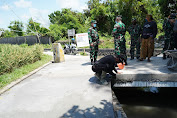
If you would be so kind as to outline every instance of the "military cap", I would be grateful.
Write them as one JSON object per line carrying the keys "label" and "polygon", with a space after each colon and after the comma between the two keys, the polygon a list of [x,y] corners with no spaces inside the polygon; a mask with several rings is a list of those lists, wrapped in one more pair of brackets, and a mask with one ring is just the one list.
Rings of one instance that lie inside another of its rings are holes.
{"label": "military cap", "polygon": [[122,15],[121,15],[116,16],[122,18]]}
{"label": "military cap", "polygon": [[97,23],[96,20],[92,20],[91,23]]}

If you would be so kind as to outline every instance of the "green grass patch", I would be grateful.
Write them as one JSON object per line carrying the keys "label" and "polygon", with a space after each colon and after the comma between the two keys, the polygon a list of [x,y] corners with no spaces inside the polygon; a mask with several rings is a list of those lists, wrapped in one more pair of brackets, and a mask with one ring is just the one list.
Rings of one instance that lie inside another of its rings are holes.
{"label": "green grass patch", "polygon": [[52,56],[42,54],[44,55],[41,56],[41,60],[40,60],[36,62],[31,64],[23,65],[22,67],[14,69],[11,73],[6,73],[0,76],[0,89],[4,87],[14,81],[24,76],[25,75],[26,75],[32,71],[36,69],[45,64],[51,60],[52,60]]}
{"label": "green grass patch", "polygon": [[47,44],[41,44],[39,45],[43,46],[44,49],[52,49],[52,43],[51,45]]}
{"label": "green grass patch", "polygon": [[80,55],[84,56],[88,56],[88,54],[84,52],[80,52]]}

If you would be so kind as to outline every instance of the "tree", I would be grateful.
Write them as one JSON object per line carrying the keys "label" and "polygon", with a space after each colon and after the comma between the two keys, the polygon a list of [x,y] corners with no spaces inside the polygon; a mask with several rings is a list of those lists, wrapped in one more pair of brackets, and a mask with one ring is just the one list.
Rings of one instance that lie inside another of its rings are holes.
{"label": "tree", "polygon": [[175,11],[177,8],[177,1],[175,0],[158,0],[159,6],[160,6],[160,10],[163,16],[163,17],[167,17],[171,14],[169,13],[173,13],[177,12]]}
{"label": "tree", "polygon": [[36,22],[34,22],[32,18],[30,18],[27,26],[27,30],[26,31],[28,35],[36,35],[37,33],[41,35],[42,35],[42,36],[47,34],[48,31],[49,33],[49,30],[47,28],[43,27],[41,27],[41,24]]}
{"label": "tree", "polygon": [[4,29],[0,28],[0,37],[2,37],[4,32]]}
{"label": "tree", "polygon": [[1,38],[3,38],[14,37],[18,35],[16,34],[15,33],[8,30],[0,29],[1,34],[0,37]]}
{"label": "tree", "polygon": [[13,21],[9,24],[11,25],[7,27],[10,29],[11,33],[12,32],[18,36],[23,36],[24,33],[23,32],[24,27],[22,22],[18,21]]}
{"label": "tree", "polygon": [[[57,29],[58,32],[60,29],[60,33],[56,32],[55,34],[59,34],[62,35],[58,37],[67,37],[67,29],[73,29],[73,27],[76,31],[76,33],[82,33],[86,31],[88,30],[86,30],[84,24],[85,26],[86,16],[84,14],[72,11],[70,10],[72,9],[62,9],[62,11],[55,11],[55,12],[50,14],[49,17],[49,19],[51,23],[50,29]],[[51,32],[53,32],[52,30]],[[56,26],[57,25],[59,26]]]}
{"label": "tree", "polygon": [[66,33],[67,29],[68,28],[61,26],[60,26],[56,24],[51,24],[49,28],[50,30],[48,33],[48,35],[54,37],[55,40],[60,40],[60,38],[65,37],[63,36],[67,35],[67,31]]}
{"label": "tree", "polygon": [[144,3],[137,0],[117,0],[111,1],[113,0],[107,0],[102,3],[101,4],[99,0],[89,0],[88,2],[89,10],[90,8],[91,19],[93,19],[97,20],[98,24],[98,30],[102,33],[108,33],[110,36],[112,31],[115,21],[116,16],[121,15],[122,15],[123,21],[126,25],[127,28],[131,23],[132,16],[133,17],[137,17],[139,16],[138,20],[143,22],[141,22],[141,24],[144,22],[145,14],[146,11],[143,6]]}
{"label": "tree", "polygon": [[[122,21],[125,23],[126,27],[126,28],[130,26],[132,17],[133,18],[136,18],[139,24],[143,25],[145,20],[146,14],[152,14],[154,18],[159,25],[158,25],[161,30],[162,16],[159,9],[160,9],[159,5],[158,4],[158,0],[112,0],[105,0],[105,1],[101,3],[100,0],[89,0],[88,2],[89,10],[84,13],[88,16],[86,17],[91,17],[91,19],[93,19],[97,20],[98,27],[97,27],[101,34],[103,33],[107,33],[110,35],[114,25],[116,16],[121,15],[122,15]],[[89,15],[88,11],[90,12],[90,14]]]}
{"label": "tree", "polygon": [[[130,26],[132,18],[136,18],[139,24],[143,26],[147,14],[152,14],[153,17],[157,24],[159,30],[161,33],[163,19],[163,15],[160,9],[161,7],[159,3],[159,1],[164,1],[162,0],[104,0],[102,3],[102,0],[88,0],[88,9],[83,11],[85,12],[84,13],[80,13],[76,11],[72,11],[71,9],[62,9],[62,11],[54,11],[56,12],[50,14],[49,17],[50,23],[51,21],[50,32],[52,34],[56,36],[54,37],[67,37],[67,29],[72,29],[72,28],[76,29],[76,33],[78,33],[87,32],[90,25],[91,20],[96,20],[97,22],[97,28],[100,34],[103,35],[111,35],[112,30],[114,26],[116,16],[121,15],[126,26],[126,28]],[[174,3],[170,2],[175,0],[169,0],[169,4],[168,6],[170,5],[174,7]]]}

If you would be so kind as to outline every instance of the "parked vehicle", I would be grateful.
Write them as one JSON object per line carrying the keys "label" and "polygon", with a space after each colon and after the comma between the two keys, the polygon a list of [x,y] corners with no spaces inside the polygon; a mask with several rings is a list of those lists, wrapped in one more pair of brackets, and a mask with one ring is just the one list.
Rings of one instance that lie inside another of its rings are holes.
{"label": "parked vehicle", "polygon": [[72,45],[66,44],[65,43],[64,52],[66,54],[72,54],[76,55],[77,53],[77,49],[78,51],[76,44],[72,43],[70,44]]}

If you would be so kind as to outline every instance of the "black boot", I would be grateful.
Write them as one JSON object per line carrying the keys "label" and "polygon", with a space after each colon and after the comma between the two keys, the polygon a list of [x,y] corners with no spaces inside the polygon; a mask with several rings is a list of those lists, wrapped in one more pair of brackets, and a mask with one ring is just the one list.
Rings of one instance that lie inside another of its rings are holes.
{"label": "black boot", "polygon": [[94,59],[94,63],[98,60]]}
{"label": "black boot", "polygon": [[134,55],[133,57],[132,55],[130,60],[134,60]]}
{"label": "black boot", "polygon": [[94,64],[97,60],[96,57],[95,59],[94,57]]}
{"label": "black boot", "polygon": [[125,61],[125,65],[128,65],[127,61]]}
{"label": "black boot", "polygon": [[138,59],[141,57],[139,56],[135,57]]}
{"label": "black boot", "polygon": [[94,65],[94,62],[92,58],[91,61],[91,65]]}
{"label": "black boot", "polygon": [[163,54],[163,59],[166,59],[166,54]]}

